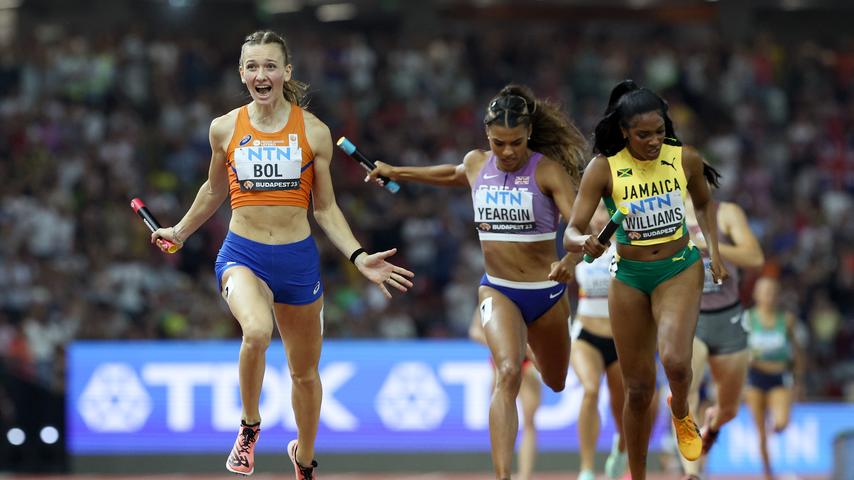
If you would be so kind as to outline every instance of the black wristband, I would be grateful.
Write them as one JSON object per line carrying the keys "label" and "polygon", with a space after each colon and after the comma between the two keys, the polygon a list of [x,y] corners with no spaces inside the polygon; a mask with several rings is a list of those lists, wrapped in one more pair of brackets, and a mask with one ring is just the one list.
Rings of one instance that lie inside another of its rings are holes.
{"label": "black wristband", "polygon": [[354,251],[350,256],[349,259],[351,263],[355,264],[355,261],[358,256],[363,253],[366,253],[365,249],[361,247],[360,247]]}

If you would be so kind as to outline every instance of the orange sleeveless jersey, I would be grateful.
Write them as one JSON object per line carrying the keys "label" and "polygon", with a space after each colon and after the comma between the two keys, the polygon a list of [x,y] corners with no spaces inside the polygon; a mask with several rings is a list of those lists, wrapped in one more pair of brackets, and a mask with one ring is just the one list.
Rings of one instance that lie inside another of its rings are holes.
{"label": "orange sleeveless jersey", "polygon": [[261,132],[252,127],[246,105],[240,108],[232,137],[228,147],[226,165],[228,171],[230,196],[232,209],[248,205],[287,205],[308,208],[314,177],[314,155],[306,138],[303,110],[293,103],[288,120],[284,128],[274,133]]}

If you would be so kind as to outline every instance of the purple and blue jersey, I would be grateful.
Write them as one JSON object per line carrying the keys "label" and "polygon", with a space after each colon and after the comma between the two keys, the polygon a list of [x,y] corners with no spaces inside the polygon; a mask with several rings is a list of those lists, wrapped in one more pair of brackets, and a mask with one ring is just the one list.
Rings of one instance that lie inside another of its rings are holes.
{"label": "purple and blue jersey", "polygon": [[519,242],[535,242],[555,239],[558,222],[559,213],[552,199],[542,192],[536,182],[536,169],[543,155],[535,151],[523,167],[513,172],[506,172],[498,168],[495,155],[491,154],[482,168],[472,188],[475,225],[478,231],[480,240]]}

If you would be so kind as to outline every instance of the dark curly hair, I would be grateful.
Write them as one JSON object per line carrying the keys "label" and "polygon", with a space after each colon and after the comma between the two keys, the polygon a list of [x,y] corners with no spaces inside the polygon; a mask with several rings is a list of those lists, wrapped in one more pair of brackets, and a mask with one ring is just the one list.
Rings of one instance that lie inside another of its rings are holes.
{"label": "dark curly hair", "polygon": [[525,85],[511,84],[506,86],[490,101],[483,121],[486,126],[497,124],[510,128],[520,125],[532,126],[532,133],[527,145],[532,150],[537,151],[559,162],[567,171],[575,184],[579,183],[589,150],[586,140],[574,124],[556,104],[535,97],[531,89]]}

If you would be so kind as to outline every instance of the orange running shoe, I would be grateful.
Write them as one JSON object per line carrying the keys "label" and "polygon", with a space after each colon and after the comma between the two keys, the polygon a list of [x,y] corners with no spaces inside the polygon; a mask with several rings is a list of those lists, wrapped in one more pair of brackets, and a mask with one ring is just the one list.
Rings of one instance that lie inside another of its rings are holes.
{"label": "orange running shoe", "polygon": [[[691,416],[690,413],[681,419],[677,419],[671,412],[672,420],[677,439],[678,448],[681,454],[686,460],[693,461],[698,459],[702,453],[703,441],[698,427]],[[669,395],[667,401],[669,407],[671,404],[672,396]]]}

